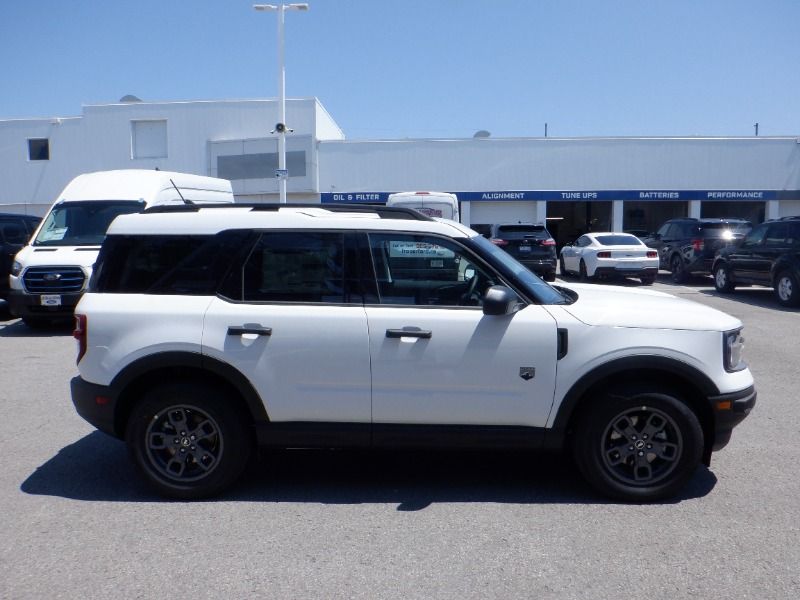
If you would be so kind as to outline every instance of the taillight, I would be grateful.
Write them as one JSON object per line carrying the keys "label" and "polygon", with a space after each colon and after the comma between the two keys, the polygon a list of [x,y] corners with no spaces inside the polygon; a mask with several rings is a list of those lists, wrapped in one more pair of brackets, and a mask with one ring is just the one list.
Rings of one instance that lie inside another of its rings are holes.
{"label": "taillight", "polygon": [[491,238],[490,241],[494,244],[498,246],[504,246],[508,245],[509,242],[506,240],[498,238]]}
{"label": "taillight", "polygon": [[75,328],[73,331],[73,337],[78,341],[78,351],[77,362],[78,364],[84,355],[85,355],[87,347],[87,319],[86,315],[80,314],[75,314]]}
{"label": "taillight", "polygon": [[658,257],[658,253],[655,251],[648,251],[646,256],[648,257],[646,258],[656,258]]}
{"label": "taillight", "polygon": [[702,239],[693,239],[692,241],[692,245],[693,249],[695,252],[699,252],[703,250],[704,248],[704,240]]}
{"label": "taillight", "polygon": [[542,247],[543,246],[555,246],[556,244],[555,240],[551,238],[549,238],[541,242]]}
{"label": "taillight", "polygon": [[609,251],[602,251],[597,253],[597,258],[611,258],[611,252]]}

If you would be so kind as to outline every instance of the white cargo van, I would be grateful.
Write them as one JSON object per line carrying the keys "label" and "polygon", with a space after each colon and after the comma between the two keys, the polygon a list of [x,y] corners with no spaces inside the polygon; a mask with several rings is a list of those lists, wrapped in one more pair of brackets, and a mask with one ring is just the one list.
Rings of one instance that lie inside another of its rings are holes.
{"label": "white cargo van", "polygon": [[403,192],[390,194],[387,200],[386,206],[394,206],[414,209],[428,216],[450,219],[459,222],[460,220],[458,200],[456,195],[451,193],[423,191],[421,192]]}
{"label": "white cargo van", "polygon": [[230,203],[234,201],[231,184],[228,180],[175,172],[130,169],[89,173],[78,176],[69,183],[58,197],[27,245],[17,253],[11,269],[8,302],[11,313],[31,325],[61,317],[70,317],[91,276],[92,268],[109,225],[117,215],[139,212],[150,206],[191,203]]}

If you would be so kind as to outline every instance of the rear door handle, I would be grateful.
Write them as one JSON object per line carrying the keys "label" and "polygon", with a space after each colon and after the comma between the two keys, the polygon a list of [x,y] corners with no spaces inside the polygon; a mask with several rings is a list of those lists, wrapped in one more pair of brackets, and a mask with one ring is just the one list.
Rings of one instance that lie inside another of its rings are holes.
{"label": "rear door handle", "polygon": [[393,338],[412,337],[416,338],[429,339],[433,336],[431,330],[411,329],[386,329],[386,338]]}
{"label": "rear door handle", "polygon": [[262,336],[271,336],[272,332],[272,328],[255,326],[228,326],[227,335],[232,336],[239,336],[247,334],[252,334]]}

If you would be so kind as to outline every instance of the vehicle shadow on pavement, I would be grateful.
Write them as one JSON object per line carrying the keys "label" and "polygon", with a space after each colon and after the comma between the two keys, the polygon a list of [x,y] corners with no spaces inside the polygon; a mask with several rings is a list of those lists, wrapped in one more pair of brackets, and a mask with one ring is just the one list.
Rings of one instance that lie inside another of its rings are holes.
{"label": "vehicle shadow on pavement", "polygon": [[[614,502],[594,493],[584,482],[572,462],[560,454],[501,451],[419,451],[282,450],[265,452],[249,466],[238,486],[211,501],[227,501],[341,504],[395,503],[398,511],[419,511],[435,503],[476,502],[531,504],[606,504]],[[94,432],[61,450],[26,479],[20,489],[30,495],[44,495],[91,501],[158,502],[166,501],[149,491],[130,463],[124,444],[100,432]],[[701,466],[680,495],[664,503],[671,504],[708,495],[717,483],[715,474]]]}
{"label": "vehicle shadow on pavement", "polygon": [[713,296],[730,300],[757,307],[769,309],[784,312],[797,312],[799,308],[787,307],[782,306],[776,299],[772,289],[763,287],[754,287],[752,288],[738,288],[732,293],[720,293],[714,289],[708,290],[698,290],[703,294],[707,296]]}

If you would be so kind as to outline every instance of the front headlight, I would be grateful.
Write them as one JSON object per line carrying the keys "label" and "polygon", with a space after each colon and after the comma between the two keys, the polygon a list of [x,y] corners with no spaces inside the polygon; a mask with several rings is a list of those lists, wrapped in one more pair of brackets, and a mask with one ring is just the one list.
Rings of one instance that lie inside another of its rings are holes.
{"label": "front headlight", "polygon": [[19,276],[22,270],[22,266],[20,262],[16,261],[14,261],[12,265],[11,272],[12,276]]}
{"label": "front headlight", "polygon": [[746,368],[746,364],[743,359],[744,339],[741,333],[741,329],[723,333],[723,346],[724,366],[726,371],[733,372]]}

